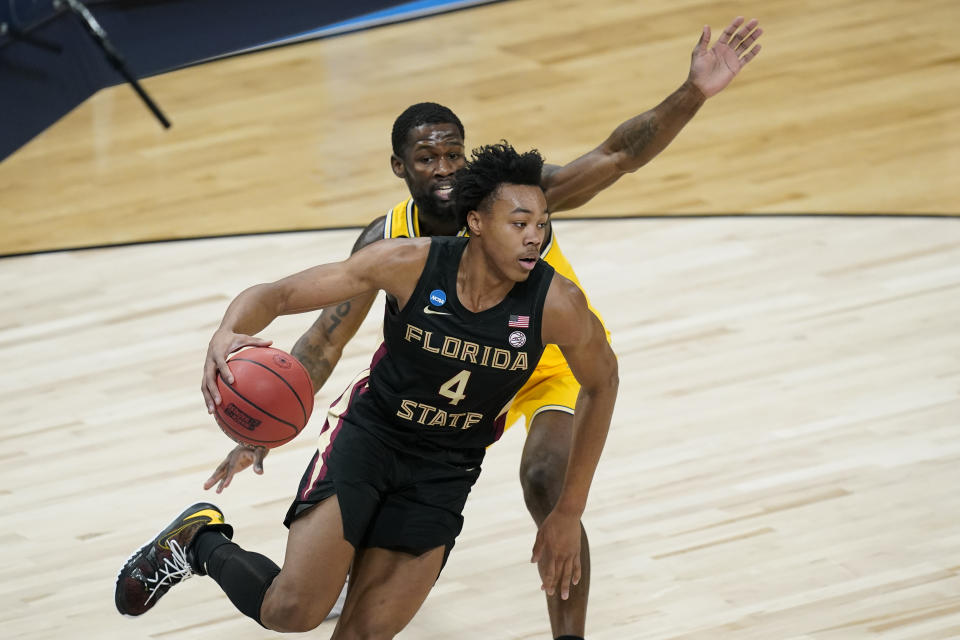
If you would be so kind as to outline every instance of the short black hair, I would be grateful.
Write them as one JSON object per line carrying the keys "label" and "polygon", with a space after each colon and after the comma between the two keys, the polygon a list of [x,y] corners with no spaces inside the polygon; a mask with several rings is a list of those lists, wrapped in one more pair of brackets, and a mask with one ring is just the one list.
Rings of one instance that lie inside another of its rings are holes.
{"label": "short black hair", "polygon": [[393,125],[392,134],[392,146],[394,154],[402,156],[409,131],[414,128],[427,124],[453,124],[458,128],[461,138],[465,137],[464,127],[459,119],[448,107],[432,102],[422,102],[410,106],[397,117]]}
{"label": "short black hair", "polygon": [[457,172],[455,179],[455,193],[458,222],[461,227],[465,226],[468,213],[473,210],[486,209],[502,184],[510,184],[540,186],[544,160],[540,153],[535,149],[520,154],[504,140],[497,144],[484,146],[474,149],[465,167]]}

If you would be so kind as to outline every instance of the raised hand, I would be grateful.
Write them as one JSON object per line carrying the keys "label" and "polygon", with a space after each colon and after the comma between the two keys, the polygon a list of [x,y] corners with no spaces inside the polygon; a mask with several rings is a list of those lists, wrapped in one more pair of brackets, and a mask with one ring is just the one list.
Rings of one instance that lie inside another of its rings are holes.
{"label": "raised hand", "polygon": [[214,472],[203,485],[205,490],[209,490],[215,484],[219,483],[216,490],[218,494],[230,484],[234,475],[252,465],[256,474],[263,474],[263,461],[269,450],[264,447],[254,447],[246,445],[238,444],[217,467]]}
{"label": "raised hand", "polygon": [[708,98],[720,92],[727,86],[746,64],[758,54],[761,48],[761,44],[754,44],[763,32],[758,26],[758,19],[752,19],[745,23],[743,17],[736,17],[722,33],[718,41],[710,48],[711,31],[709,25],[705,25],[700,38],[692,53],[690,70],[688,80]]}

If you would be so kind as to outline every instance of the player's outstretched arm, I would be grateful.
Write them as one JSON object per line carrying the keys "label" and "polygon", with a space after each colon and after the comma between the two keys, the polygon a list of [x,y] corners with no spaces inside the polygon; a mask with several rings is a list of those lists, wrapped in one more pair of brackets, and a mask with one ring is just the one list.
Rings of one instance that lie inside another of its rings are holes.
{"label": "player's outstretched arm", "polygon": [[755,18],[747,22],[739,16],[725,29],[716,43],[710,48],[710,27],[705,25],[691,56],[691,64],[686,81],[657,106],[622,123],[596,148],[565,166],[548,165],[544,167],[542,185],[545,190],[548,208],[552,212],[572,209],[583,205],[626,173],[633,172],[643,166],[668,146],[682,129],[693,117],[706,100],[723,90],[749,61],[759,53],[760,45],[754,44],[763,32]]}
{"label": "player's outstretched arm", "polygon": [[[315,394],[325,384],[341,356],[344,347],[355,334],[363,322],[376,298],[376,293],[368,293],[323,310],[312,326],[298,339],[291,352],[308,370]],[[220,493],[230,485],[234,476],[252,465],[255,473],[263,474],[263,460],[269,452],[267,448],[238,444],[227,455],[203,485],[208,490],[216,484],[216,492]],[[365,228],[353,246],[351,255],[383,237],[385,217],[380,217]]]}
{"label": "player's outstretched arm", "polygon": [[605,330],[597,317],[589,310],[585,297],[579,288],[563,276],[555,275],[544,308],[543,341],[558,344],[581,387],[575,407],[573,439],[563,487],[555,507],[539,527],[531,561],[537,562],[542,581],[542,588],[551,596],[559,590],[562,599],[568,598],[571,585],[580,581],[580,519],[585,507],[589,490],[607,435],[617,393],[619,378],[616,358],[607,340]]}
{"label": "player's outstretched arm", "polygon": [[279,316],[313,311],[343,302],[381,289],[395,297],[402,306],[412,291],[425,263],[430,239],[392,239],[373,244],[357,252],[344,261],[317,266],[272,283],[256,285],[245,290],[230,303],[222,321],[210,341],[203,371],[202,392],[208,411],[212,413],[221,400],[216,383],[217,374],[232,384],[233,377],[226,363],[227,356],[241,347],[267,342],[253,336]]}
{"label": "player's outstretched arm", "polygon": [[[324,385],[339,361],[345,346],[353,337],[365,319],[376,298],[376,293],[368,293],[323,310],[311,327],[297,340],[291,352],[304,366],[310,375],[315,394]],[[351,254],[383,238],[385,217],[380,217],[365,228],[353,247]]]}

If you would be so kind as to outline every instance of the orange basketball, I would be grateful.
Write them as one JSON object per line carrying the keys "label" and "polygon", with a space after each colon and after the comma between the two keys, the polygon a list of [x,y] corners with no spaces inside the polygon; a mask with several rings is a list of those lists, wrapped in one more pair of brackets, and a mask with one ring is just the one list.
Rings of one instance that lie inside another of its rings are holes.
{"label": "orange basketball", "polygon": [[291,440],[305,427],[312,412],[314,399],[311,379],[302,364],[290,354],[278,349],[266,347],[251,347],[238,352],[228,360],[228,366],[234,377],[234,384],[227,384],[219,375],[217,382],[222,401],[216,408],[215,417],[222,430],[230,437],[240,443],[271,448],[279,446]]}

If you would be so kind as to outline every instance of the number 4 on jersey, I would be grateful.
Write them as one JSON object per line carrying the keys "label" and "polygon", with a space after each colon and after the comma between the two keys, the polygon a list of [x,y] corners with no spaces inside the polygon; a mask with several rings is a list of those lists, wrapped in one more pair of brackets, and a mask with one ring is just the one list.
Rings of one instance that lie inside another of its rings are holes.
{"label": "number 4 on jersey", "polygon": [[440,388],[438,394],[449,399],[451,405],[456,405],[466,397],[464,391],[470,376],[471,372],[467,370],[463,370],[457,374],[443,384]]}

